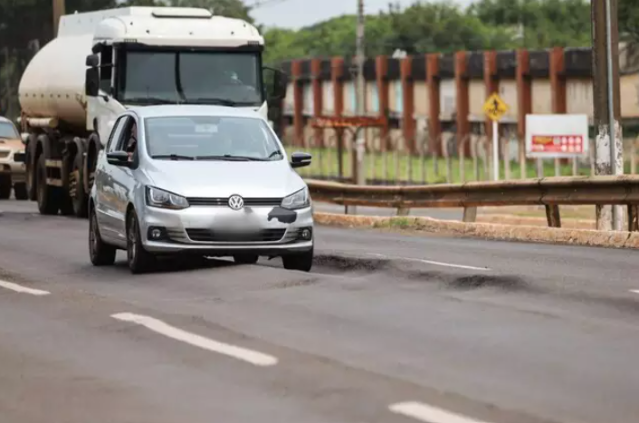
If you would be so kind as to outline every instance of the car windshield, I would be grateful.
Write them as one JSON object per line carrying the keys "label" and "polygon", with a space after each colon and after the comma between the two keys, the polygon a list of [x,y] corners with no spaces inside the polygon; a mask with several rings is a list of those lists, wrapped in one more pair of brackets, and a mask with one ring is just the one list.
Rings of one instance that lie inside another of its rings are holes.
{"label": "car windshield", "polygon": [[145,134],[147,149],[150,156],[156,159],[179,160],[203,160],[266,161],[281,160],[283,156],[280,150],[280,145],[268,126],[262,119],[247,117],[193,116],[167,116],[145,118]]}
{"label": "car windshield", "polygon": [[119,100],[124,103],[141,105],[169,103],[206,104],[223,104],[231,106],[260,106],[264,101],[262,89],[262,76],[260,66],[260,56],[258,52],[232,52],[210,51],[178,52],[177,51],[129,51],[124,55],[125,69],[120,78]]}
{"label": "car windshield", "polygon": [[12,123],[8,122],[0,122],[0,138],[4,138],[15,139],[20,138],[20,137],[15,127]]}

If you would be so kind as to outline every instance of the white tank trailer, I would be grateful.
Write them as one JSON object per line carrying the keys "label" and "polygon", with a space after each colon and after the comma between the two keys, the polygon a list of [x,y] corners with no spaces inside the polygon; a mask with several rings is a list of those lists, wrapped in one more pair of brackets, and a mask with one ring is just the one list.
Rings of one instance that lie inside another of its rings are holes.
{"label": "white tank trailer", "polygon": [[25,148],[27,191],[30,200],[37,201],[40,213],[87,216],[88,199],[98,154],[104,147],[117,116],[127,108],[158,104],[216,104],[254,109],[267,116],[267,102],[283,99],[287,85],[286,76],[280,71],[262,66],[263,38],[255,27],[244,21],[214,15],[204,8],[132,7],[66,15],[61,17],[57,36],[37,53],[26,68],[19,85],[19,98],[22,110],[20,120]]}

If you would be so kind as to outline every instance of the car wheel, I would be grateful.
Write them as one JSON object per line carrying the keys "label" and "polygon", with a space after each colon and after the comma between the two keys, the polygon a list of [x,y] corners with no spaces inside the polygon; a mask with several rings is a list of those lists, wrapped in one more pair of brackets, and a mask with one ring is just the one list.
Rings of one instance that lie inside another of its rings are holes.
{"label": "car wheel", "polygon": [[91,213],[89,225],[89,249],[91,262],[95,266],[100,266],[113,265],[116,257],[116,248],[105,243],[101,238],[96,214],[94,210]]}
{"label": "car wheel", "polygon": [[285,269],[290,270],[295,270],[307,272],[311,270],[313,262],[313,248],[310,250],[302,253],[298,253],[286,255],[282,256],[283,265]]}
{"label": "car wheel", "polygon": [[27,200],[28,198],[28,193],[26,183],[17,183],[15,184],[14,185],[14,194],[16,199],[19,200]]}
{"label": "car wheel", "polygon": [[239,254],[233,256],[234,260],[235,263],[245,265],[253,264],[257,263],[259,257],[258,255],[250,254]]}
{"label": "car wheel", "polygon": [[127,221],[127,259],[129,268],[132,274],[137,274],[144,273],[152,270],[156,262],[154,255],[146,251],[142,244],[138,220],[136,212],[132,211],[128,214]]}
{"label": "car wheel", "polygon": [[0,199],[9,199],[11,195],[12,183],[11,176],[7,174],[3,175],[0,175]]}

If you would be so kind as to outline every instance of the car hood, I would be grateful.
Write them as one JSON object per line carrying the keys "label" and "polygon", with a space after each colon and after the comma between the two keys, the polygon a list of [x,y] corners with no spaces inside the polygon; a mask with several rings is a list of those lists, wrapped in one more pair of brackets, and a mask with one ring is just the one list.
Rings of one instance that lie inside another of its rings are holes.
{"label": "car hood", "polygon": [[186,161],[152,160],[145,171],[147,177],[153,186],[187,197],[227,198],[232,195],[237,194],[247,198],[282,198],[303,188],[305,184],[301,177],[295,172],[285,160],[265,162],[196,161]]}
{"label": "car hood", "polygon": [[14,139],[0,138],[0,150],[7,151],[9,150],[14,151],[24,151],[24,145],[21,139]]}

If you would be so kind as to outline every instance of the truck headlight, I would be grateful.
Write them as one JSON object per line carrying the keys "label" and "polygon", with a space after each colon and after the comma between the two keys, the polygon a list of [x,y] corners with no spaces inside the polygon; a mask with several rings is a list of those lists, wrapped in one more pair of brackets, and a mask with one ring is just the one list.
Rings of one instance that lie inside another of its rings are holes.
{"label": "truck headlight", "polygon": [[305,208],[310,206],[310,198],[307,186],[306,187],[284,198],[280,207],[291,210]]}
{"label": "truck headlight", "polygon": [[153,187],[147,185],[146,190],[146,196],[147,206],[172,209],[183,209],[189,207],[189,203],[185,197],[173,193]]}

